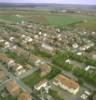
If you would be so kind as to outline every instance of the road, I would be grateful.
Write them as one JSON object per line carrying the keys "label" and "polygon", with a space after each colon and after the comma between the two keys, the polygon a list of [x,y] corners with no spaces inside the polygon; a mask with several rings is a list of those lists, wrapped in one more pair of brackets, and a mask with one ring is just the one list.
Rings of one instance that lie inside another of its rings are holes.
{"label": "road", "polygon": [[[61,72],[61,73],[73,79],[74,80],[78,80],[77,77],[70,72],[66,71],[61,67],[56,66],[57,69],[62,71]],[[50,61],[49,65],[54,66]]]}

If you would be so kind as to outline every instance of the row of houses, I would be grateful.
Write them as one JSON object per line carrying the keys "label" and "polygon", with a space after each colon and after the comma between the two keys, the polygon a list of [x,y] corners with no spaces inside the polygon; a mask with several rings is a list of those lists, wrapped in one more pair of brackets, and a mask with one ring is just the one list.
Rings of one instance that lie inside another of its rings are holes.
{"label": "row of houses", "polygon": [[[52,81],[52,83],[56,86],[58,86],[63,89],[69,92],[70,93],[74,94],[75,96],[79,91],[80,87],[78,83],[75,81],[67,77],[62,74],[60,74],[56,76]],[[45,80],[45,79],[39,82],[39,83],[34,86],[34,88],[38,91],[43,88],[46,88],[47,87],[49,82],[47,81],[49,80]]]}
{"label": "row of houses", "polygon": [[53,81],[53,84],[60,87],[65,90],[66,90],[71,93],[75,95],[76,94],[78,93],[80,87],[78,83],[71,79],[61,74],[60,74],[56,76]]}
{"label": "row of houses", "polygon": [[18,96],[17,100],[32,100],[32,96],[27,92],[26,91],[22,91],[20,87],[16,81],[17,80],[9,80],[6,84],[5,89],[6,87],[7,92],[12,96],[14,96],[12,97]]}

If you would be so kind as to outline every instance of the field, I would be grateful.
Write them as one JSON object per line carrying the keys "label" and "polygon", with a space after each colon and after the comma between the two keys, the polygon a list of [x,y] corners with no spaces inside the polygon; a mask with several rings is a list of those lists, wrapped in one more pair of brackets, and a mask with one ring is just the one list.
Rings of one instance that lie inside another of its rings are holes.
{"label": "field", "polygon": [[35,72],[32,74],[28,76],[23,79],[23,82],[31,88],[41,80],[40,73],[38,70],[37,72]]}
{"label": "field", "polygon": [[[89,28],[89,32],[91,29],[91,31],[95,31],[96,30],[95,25],[96,27],[96,17],[94,16],[84,15],[72,14],[68,13],[70,14],[64,13],[65,14],[61,13],[55,13],[49,12],[46,10],[42,11],[40,10],[34,10],[34,9],[26,11],[22,10],[17,10],[13,11],[12,8],[10,11],[10,8],[7,12],[6,10],[4,11],[0,10],[0,22],[1,20],[5,21],[9,21],[14,23],[18,23],[16,22],[21,23],[23,21],[28,22],[32,22],[44,24],[58,26],[68,26],[72,28],[78,28],[78,27],[83,29],[84,28],[88,30]],[[84,22],[85,21],[87,22]]]}
{"label": "field", "polygon": [[0,100],[16,100],[16,98],[10,96],[4,97],[0,96]]}

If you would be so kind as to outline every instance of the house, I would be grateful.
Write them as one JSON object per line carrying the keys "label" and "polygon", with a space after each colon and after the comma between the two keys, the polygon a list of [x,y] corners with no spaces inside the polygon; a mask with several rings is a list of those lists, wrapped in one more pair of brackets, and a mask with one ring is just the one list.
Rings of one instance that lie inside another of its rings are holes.
{"label": "house", "polygon": [[33,39],[29,36],[27,36],[23,34],[24,35],[21,35],[22,42],[23,44],[32,43]]}
{"label": "house", "polygon": [[72,61],[69,59],[68,59],[64,61],[66,62],[65,63],[71,64]]}
{"label": "house", "polygon": [[8,68],[12,67],[13,65],[14,67],[16,63],[15,62],[12,58],[10,61],[9,59],[7,66],[8,64]]}
{"label": "house", "polygon": [[80,96],[81,100],[88,100],[88,96],[85,94],[83,94]]}
{"label": "house", "polygon": [[10,48],[10,42],[6,41],[4,44],[5,49],[6,48]]}
{"label": "house", "polygon": [[23,39],[27,36],[23,34],[21,36],[22,40]]}
{"label": "house", "polygon": [[28,70],[33,68],[33,66],[29,64],[25,64],[27,65],[24,65],[24,68]]}
{"label": "house", "polygon": [[55,49],[51,46],[45,43],[42,43],[41,47],[45,50],[49,52],[53,52],[54,50]]}
{"label": "house", "polygon": [[0,52],[0,61],[4,63],[8,64],[9,61],[13,59],[9,58],[4,54],[1,54]]}
{"label": "house", "polygon": [[47,85],[48,81],[46,80],[42,80],[44,81],[41,81],[33,87],[38,91],[42,88],[45,88]]}
{"label": "house", "polygon": [[41,30],[38,34],[41,35],[42,35],[42,34]]}
{"label": "house", "polygon": [[75,53],[79,56],[80,56],[84,53],[80,52]]}
{"label": "house", "polygon": [[31,95],[26,92],[22,92],[18,98],[18,100],[32,100],[32,99]]}
{"label": "house", "polygon": [[75,95],[79,90],[79,84],[73,80],[68,78],[68,77],[65,76],[61,74],[60,74],[58,75],[57,75],[53,81],[53,84],[57,86],[59,86],[63,89],[66,90],[71,93]]}
{"label": "house", "polygon": [[88,65],[85,69],[85,71],[89,71],[91,69],[95,70],[96,68],[94,66]]}
{"label": "house", "polygon": [[0,43],[2,43],[6,40],[0,38]]}
{"label": "house", "polygon": [[43,36],[46,37],[47,35],[48,34],[44,33]]}
{"label": "house", "polygon": [[71,46],[75,49],[76,49],[80,46],[76,43],[75,43]]}
{"label": "house", "polygon": [[84,51],[89,49],[94,46],[94,43],[88,43],[88,44],[83,46],[79,48],[81,50],[79,51]]}
{"label": "house", "polygon": [[23,42],[24,43],[31,43],[33,40],[31,37],[27,36],[26,37]]}
{"label": "house", "polygon": [[51,67],[47,64],[41,64],[39,67],[41,71],[41,76],[45,76],[46,75],[51,71]]}
{"label": "house", "polygon": [[38,35],[34,35],[34,39],[38,40],[39,38],[39,36]]}
{"label": "house", "polygon": [[16,96],[18,95],[20,91],[20,87],[19,86],[15,80],[11,80],[7,82],[6,87],[7,91],[11,94],[9,95]]}
{"label": "house", "polygon": [[58,28],[57,27],[56,32],[60,33],[62,31]]}
{"label": "house", "polygon": [[92,32],[93,35],[96,34],[96,32]]}
{"label": "house", "polygon": [[10,37],[9,40],[11,43],[15,38],[14,37]]}
{"label": "house", "polygon": [[89,91],[84,91],[84,93],[79,97],[83,100],[88,100],[88,99],[91,94]]}
{"label": "house", "polygon": [[16,75],[20,75],[25,72],[25,70],[22,65],[18,64],[14,65],[16,66],[11,67],[14,72],[15,70],[16,74]]}
{"label": "house", "polygon": [[18,64],[14,67],[16,72],[17,71],[24,69],[23,68],[23,66],[19,64]]}
{"label": "house", "polygon": [[42,58],[34,55],[30,55],[29,60],[30,61],[32,61],[35,65],[39,65],[37,64],[40,63],[42,59]]}

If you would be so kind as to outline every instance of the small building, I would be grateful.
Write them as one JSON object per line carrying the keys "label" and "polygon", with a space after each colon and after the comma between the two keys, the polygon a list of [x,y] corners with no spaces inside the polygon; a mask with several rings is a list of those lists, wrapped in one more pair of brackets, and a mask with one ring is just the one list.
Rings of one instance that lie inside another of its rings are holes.
{"label": "small building", "polygon": [[4,43],[5,40],[0,38],[0,43]]}
{"label": "small building", "polygon": [[45,76],[46,75],[51,71],[51,67],[47,64],[41,64],[39,67],[41,71],[41,76]]}
{"label": "small building", "polygon": [[9,58],[4,54],[1,54],[0,52],[0,61],[4,63],[8,64],[9,61],[13,59]]}
{"label": "small building", "polygon": [[84,53],[80,52],[75,53],[79,56],[80,56]]}
{"label": "small building", "polygon": [[66,90],[71,93],[75,95],[79,90],[79,84],[73,80],[68,78],[68,77],[65,76],[61,74],[60,74],[58,75],[57,75],[53,81],[53,84],[57,86],[59,86],[63,89]]}
{"label": "small building", "polygon": [[45,88],[47,85],[48,81],[46,80],[42,80],[44,81],[41,81],[33,87],[38,91],[42,88]]}
{"label": "small building", "polygon": [[85,94],[83,94],[80,96],[81,100],[88,100],[88,96]]}
{"label": "small building", "polygon": [[9,40],[11,43],[15,38],[14,37],[10,37]]}
{"label": "small building", "polygon": [[51,46],[45,43],[42,43],[41,47],[45,50],[52,53],[54,50],[55,49]]}
{"label": "small building", "polygon": [[85,71],[89,71],[91,69],[95,70],[96,68],[94,66],[88,65],[85,69]]}
{"label": "small building", "polygon": [[42,58],[34,55],[30,55],[29,60],[30,61],[32,61],[35,65],[39,65],[37,64],[40,63],[42,59]]}
{"label": "small building", "polygon": [[75,49],[76,49],[80,46],[76,43],[75,43],[71,46]]}
{"label": "small building", "polygon": [[18,98],[18,100],[32,100],[32,96],[26,92],[22,92]]}
{"label": "small building", "polygon": [[10,48],[10,42],[6,41],[4,44],[5,49],[6,48]]}
{"label": "small building", "polygon": [[16,81],[15,80],[11,80],[7,82],[6,87],[7,91],[11,94],[9,95],[16,96],[20,93],[20,88]]}
{"label": "small building", "polygon": [[10,59],[7,65],[8,65],[8,68],[12,67],[13,65],[14,67],[16,63],[15,62],[12,58],[11,61]]}
{"label": "small building", "polygon": [[16,75],[20,75],[25,72],[25,70],[22,65],[18,64],[14,65],[16,66],[11,67],[14,72],[15,70],[16,74]]}
{"label": "small building", "polygon": [[64,62],[70,64],[71,64],[72,61],[69,59],[68,59]]}
{"label": "small building", "polygon": [[23,41],[23,43],[26,43],[24,44],[28,43],[32,43],[33,39],[30,37],[28,36],[27,35]]}
{"label": "small building", "polygon": [[90,100],[88,99],[91,94],[89,91],[84,91],[84,93],[80,96],[82,100]]}

